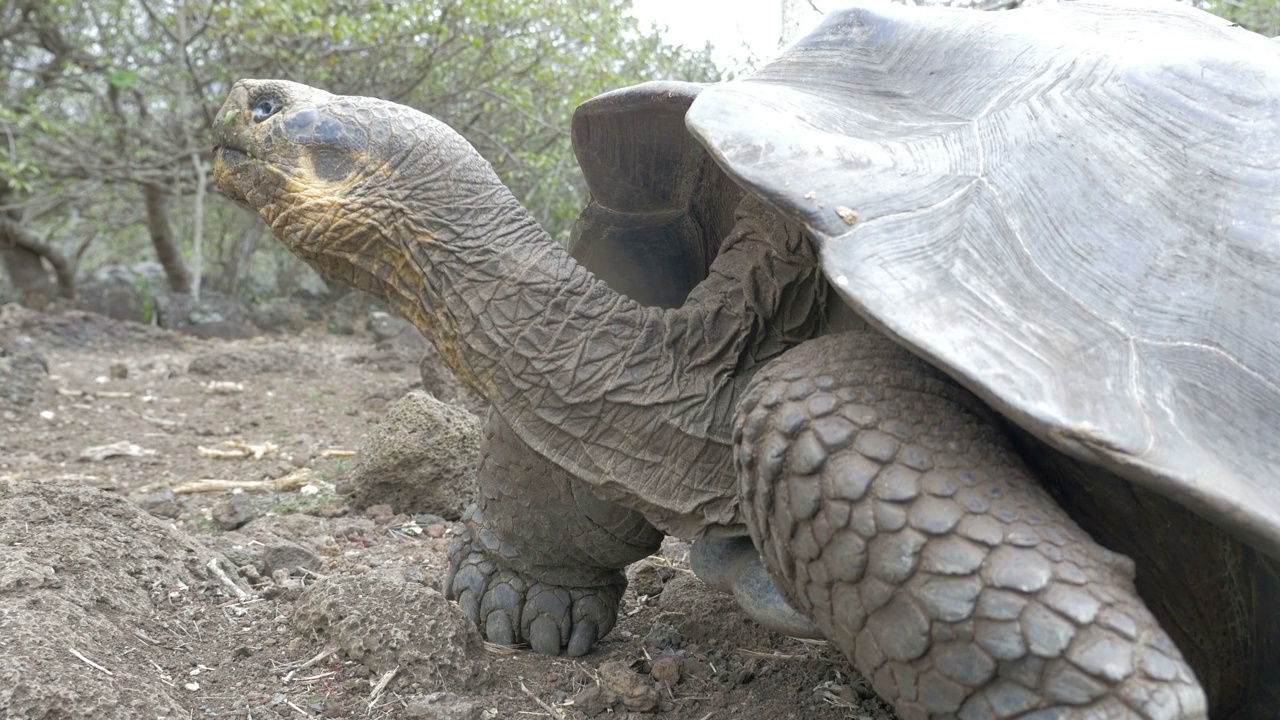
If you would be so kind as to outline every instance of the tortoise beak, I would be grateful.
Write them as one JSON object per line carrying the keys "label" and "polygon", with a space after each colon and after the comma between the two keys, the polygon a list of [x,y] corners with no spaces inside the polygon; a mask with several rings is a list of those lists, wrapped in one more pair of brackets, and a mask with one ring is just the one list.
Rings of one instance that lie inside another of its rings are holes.
{"label": "tortoise beak", "polygon": [[239,171],[251,160],[253,155],[248,149],[250,145],[251,113],[248,106],[251,88],[247,81],[236,82],[215,118],[213,126],[214,143],[213,148],[214,162],[213,177],[219,189],[229,198],[241,204],[246,204],[246,184]]}

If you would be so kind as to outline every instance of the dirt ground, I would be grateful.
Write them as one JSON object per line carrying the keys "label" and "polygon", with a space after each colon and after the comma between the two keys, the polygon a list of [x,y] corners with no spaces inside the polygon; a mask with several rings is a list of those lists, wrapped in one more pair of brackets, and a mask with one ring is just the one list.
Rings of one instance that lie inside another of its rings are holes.
{"label": "dirt ground", "polygon": [[[682,562],[682,542],[634,568],[621,623],[588,657],[572,660],[489,646],[440,594],[452,526],[439,518],[391,514],[384,505],[356,512],[337,490],[357,459],[352,455],[392,402],[421,385],[418,344],[364,334],[335,336],[318,329],[296,336],[268,336],[228,341],[201,339],[81,312],[46,315],[7,305],[0,313],[0,718],[510,718],[649,717],[696,720],[733,718],[886,720],[893,715],[832,648],[766,633],[738,612],[730,599],[701,587]],[[427,387],[443,398],[457,391]]]}

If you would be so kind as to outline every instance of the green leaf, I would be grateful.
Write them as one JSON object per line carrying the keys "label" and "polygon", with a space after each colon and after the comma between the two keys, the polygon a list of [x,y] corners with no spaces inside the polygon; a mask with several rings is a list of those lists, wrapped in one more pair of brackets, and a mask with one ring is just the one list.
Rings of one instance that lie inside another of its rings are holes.
{"label": "green leaf", "polygon": [[119,89],[126,90],[133,89],[137,84],[139,80],[139,74],[135,71],[113,68],[107,72],[107,80],[110,85]]}

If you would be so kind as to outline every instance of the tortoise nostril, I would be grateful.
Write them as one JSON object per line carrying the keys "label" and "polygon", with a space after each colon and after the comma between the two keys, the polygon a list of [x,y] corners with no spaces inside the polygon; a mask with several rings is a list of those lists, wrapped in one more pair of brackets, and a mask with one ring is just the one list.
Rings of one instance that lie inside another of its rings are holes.
{"label": "tortoise nostril", "polygon": [[255,100],[251,105],[251,115],[254,123],[261,123],[279,112],[283,107],[283,102],[271,95],[264,95]]}

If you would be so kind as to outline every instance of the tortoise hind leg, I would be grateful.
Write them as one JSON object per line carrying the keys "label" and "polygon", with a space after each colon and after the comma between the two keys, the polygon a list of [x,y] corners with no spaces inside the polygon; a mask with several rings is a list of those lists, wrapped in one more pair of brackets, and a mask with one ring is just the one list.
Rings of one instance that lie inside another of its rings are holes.
{"label": "tortoise hind leg", "polygon": [[1053,450],[1013,427],[1013,442],[1041,478],[1046,478],[1056,500],[1095,540],[1138,561],[1137,588],[1151,610],[1185,654],[1209,697],[1210,717],[1226,720],[1275,720],[1280,703],[1280,564],[1233,536],[1220,526],[1162,495]]}
{"label": "tortoise hind leg", "polygon": [[735,431],[740,484],[748,525],[766,564],[794,605],[807,613],[906,720],[985,720],[1204,719],[1206,697],[1179,651],[1135,593],[1131,562],[1095,544],[1040,488],[986,410],[962,389],[882,336],[858,333],[817,339],[788,352],[757,375],[742,402]]}
{"label": "tortoise hind leg", "polygon": [[660,544],[663,535],[638,513],[596,497],[587,486],[525,445],[496,413],[489,412],[478,476],[479,497],[463,518],[466,527],[449,549],[451,568],[445,583],[446,596],[457,602],[490,642],[506,645],[529,643],[536,652],[552,655],[582,656],[613,628],[626,581],[622,570],[629,564],[651,554]]}

